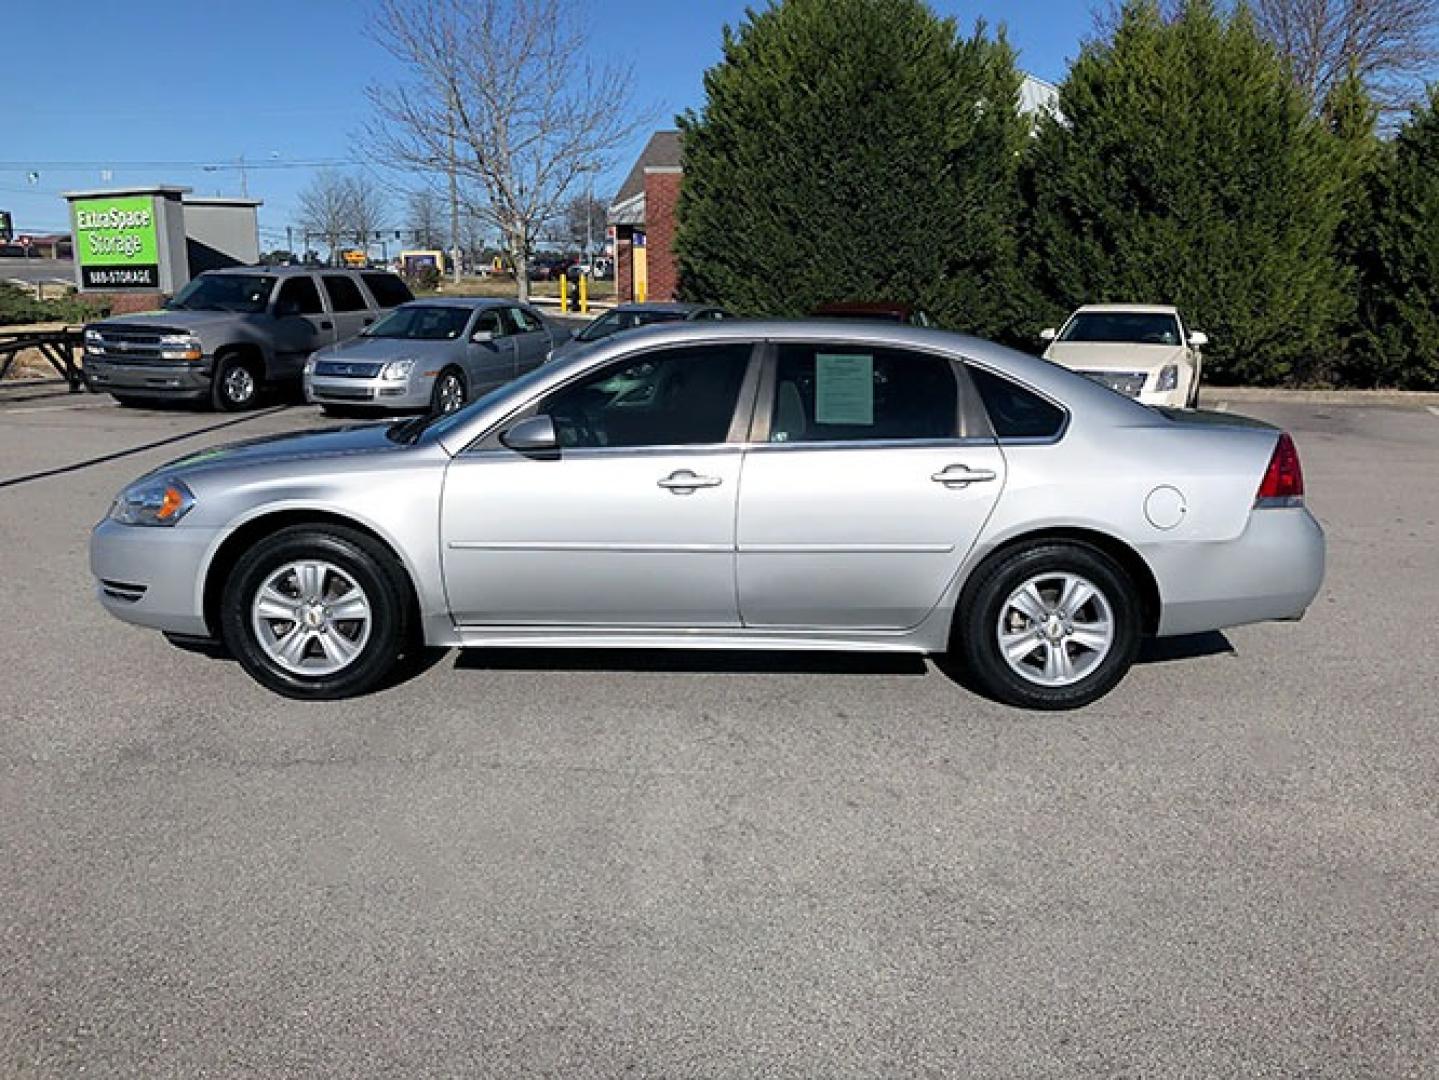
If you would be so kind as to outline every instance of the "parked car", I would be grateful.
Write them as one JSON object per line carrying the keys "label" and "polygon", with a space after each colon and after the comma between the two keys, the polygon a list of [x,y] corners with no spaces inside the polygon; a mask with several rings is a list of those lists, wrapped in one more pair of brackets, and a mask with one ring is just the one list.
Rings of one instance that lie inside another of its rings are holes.
{"label": "parked car", "polygon": [[896,323],[924,327],[933,325],[932,321],[924,311],[906,303],[887,302],[845,301],[824,304],[814,310],[813,317],[853,319]]}
{"label": "parked car", "polygon": [[420,641],[432,646],[825,649],[957,654],[975,684],[1002,701],[1037,708],[1069,708],[1097,700],[1126,674],[1145,635],[1171,636],[1302,615],[1322,583],[1324,536],[1305,506],[1300,460],[1287,433],[1235,416],[1150,410],[1058,366],[965,336],[875,323],[734,321],[659,326],[612,337],[561,362],[545,365],[450,414],[241,443],[184,457],[125,488],[91,538],[91,564],[101,604],[122,620],[192,638],[220,638],[257,681],[293,698],[340,698],[375,688]]}
{"label": "parked car", "polygon": [[205,401],[221,411],[236,411],[255,407],[265,386],[299,379],[307,358],[319,348],[354,337],[387,311],[414,298],[402,279],[390,272],[331,268],[258,266],[205,272],[189,282],[158,312],[112,317],[86,326],[84,366],[95,388],[107,391],[122,405],[144,404],[161,398]]}
{"label": "parked car", "polygon": [[1079,307],[1058,331],[1045,329],[1040,338],[1049,343],[1043,356],[1147,405],[1192,407],[1197,403],[1202,369],[1201,349],[1209,342],[1206,334],[1196,331],[1187,332],[1177,307],[1169,305],[1096,304]]}
{"label": "parked car", "polygon": [[304,367],[305,400],[330,410],[353,409],[454,411],[470,400],[540,365],[560,337],[534,308],[504,299],[448,298],[409,302],[395,309],[355,339],[314,352]]}
{"label": "parked car", "polygon": [[676,302],[623,303],[592,320],[589,324],[573,333],[570,339],[557,345],[550,356],[550,360],[561,359],[583,347],[625,331],[656,324],[686,321],[711,321],[729,318],[728,313],[721,308],[711,305]]}

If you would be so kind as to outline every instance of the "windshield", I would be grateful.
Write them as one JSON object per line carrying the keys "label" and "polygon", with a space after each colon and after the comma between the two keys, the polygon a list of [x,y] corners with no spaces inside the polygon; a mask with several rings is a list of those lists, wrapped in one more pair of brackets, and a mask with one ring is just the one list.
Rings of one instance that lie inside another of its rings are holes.
{"label": "windshield", "polygon": [[267,275],[225,274],[207,274],[193,279],[171,300],[164,305],[168,310],[183,310],[222,311],[253,314],[263,312],[266,308],[275,279]]}
{"label": "windshield", "polygon": [[1164,313],[1122,312],[1104,312],[1100,313],[1084,313],[1074,316],[1059,337],[1059,341],[1081,343],[1121,343],[1172,346],[1180,344],[1179,326],[1175,315]]}
{"label": "windshield", "polygon": [[675,311],[642,311],[611,311],[600,317],[583,329],[577,337],[580,342],[594,342],[618,332],[650,324],[683,320],[686,313]]}
{"label": "windshield", "polygon": [[434,413],[398,422],[389,428],[387,434],[394,441],[407,444],[415,442],[421,434],[429,431],[441,436],[446,432],[465,423],[478,412],[487,409],[512,394],[523,394],[530,386],[547,378],[553,373],[553,367],[542,365],[478,398],[461,409],[450,413]]}
{"label": "windshield", "polygon": [[441,305],[417,305],[398,308],[387,315],[366,332],[367,337],[415,340],[454,340],[462,335],[472,313],[470,308]]}

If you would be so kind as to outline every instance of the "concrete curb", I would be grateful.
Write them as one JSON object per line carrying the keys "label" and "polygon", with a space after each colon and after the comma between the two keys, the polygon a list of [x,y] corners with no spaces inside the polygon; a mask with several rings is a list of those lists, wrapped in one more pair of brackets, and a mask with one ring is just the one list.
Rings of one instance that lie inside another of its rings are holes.
{"label": "concrete curb", "polygon": [[1288,404],[1420,408],[1439,405],[1439,392],[1383,390],[1294,390],[1248,387],[1222,387],[1206,386],[1201,389],[1200,408],[1212,408],[1219,403],[1284,403]]}

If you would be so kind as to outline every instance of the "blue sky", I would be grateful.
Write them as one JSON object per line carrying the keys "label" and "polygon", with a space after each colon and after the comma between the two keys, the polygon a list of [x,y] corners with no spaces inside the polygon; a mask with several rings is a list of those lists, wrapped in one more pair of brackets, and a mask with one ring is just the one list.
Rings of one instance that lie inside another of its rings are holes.
{"label": "blue sky", "polygon": [[[223,5],[193,0],[72,0],[62,3],[6,4],[4,36],[28,62],[0,64],[0,208],[13,210],[18,228],[33,231],[61,231],[68,227],[61,191],[84,187],[161,182],[193,186],[197,192],[239,194],[239,168],[201,168],[246,158],[250,195],[266,200],[260,214],[264,246],[281,243],[311,169],[298,163],[354,157],[354,138],[369,114],[363,87],[393,72],[392,61],[365,35],[366,5],[362,0],[255,0]],[[653,107],[663,127],[677,111],[701,103],[703,71],[718,59],[722,26],[740,21],[745,0],[575,0],[572,7],[589,25],[587,38],[595,56],[617,58],[634,64],[638,101]],[[933,0],[933,7],[968,27],[978,18],[1006,24],[1024,69],[1057,82],[1093,25],[1093,0]],[[639,145],[626,149],[599,189],[613,192]]]}

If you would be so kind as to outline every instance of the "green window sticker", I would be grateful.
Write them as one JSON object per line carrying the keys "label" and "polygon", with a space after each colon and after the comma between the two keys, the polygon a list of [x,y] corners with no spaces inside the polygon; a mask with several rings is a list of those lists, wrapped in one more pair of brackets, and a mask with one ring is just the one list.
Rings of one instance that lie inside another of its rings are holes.
{"label": "green window sticker", "polygon": [[816,354],[815,421],[820,424],[872,426],[874,422],[874,362],[872,354]]}

